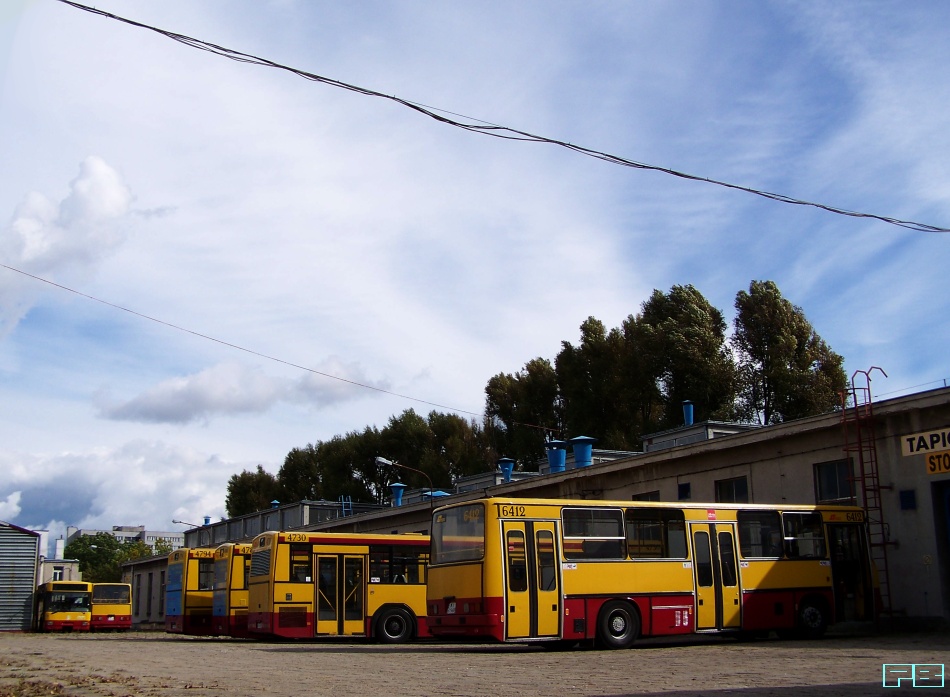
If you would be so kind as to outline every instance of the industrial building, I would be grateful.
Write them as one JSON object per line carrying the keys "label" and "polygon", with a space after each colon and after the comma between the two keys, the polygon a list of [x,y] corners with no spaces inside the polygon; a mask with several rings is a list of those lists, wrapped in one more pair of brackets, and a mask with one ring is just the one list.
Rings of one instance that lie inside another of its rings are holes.
{"label": "industrial building", "polygon": [[39,558],[40,534],[5,522],[0,521],[0,631],[27,631],[32,627],[34,599]]}
{"label": "industrial building", "polygon": [[[437,500],[406,495],[403,505],[346,514],[345,509],[317,521],[284,526],[277,517],[260,521],[260,528],[363,532],[428,532],[432,506],[486,496],[535,497],[579,499],[738,502],[783,504],[853,503],[867,508],[872,556],[878,569],[884,614],[891,617],[950,620],[950,387],[871,402],[869,384],[855,390],[847,409],[764,427],[708,422],[686,423],[680,428],[644,437],[644,452],[570,463],[562,472],[545,465],[536,475],[505,482],[498,472],[486,474],[481,486],[473,487],[462,481],[457,492]],[[186,531],[186,546],[250,539],[251,535],[230,537],[227,521]]]}

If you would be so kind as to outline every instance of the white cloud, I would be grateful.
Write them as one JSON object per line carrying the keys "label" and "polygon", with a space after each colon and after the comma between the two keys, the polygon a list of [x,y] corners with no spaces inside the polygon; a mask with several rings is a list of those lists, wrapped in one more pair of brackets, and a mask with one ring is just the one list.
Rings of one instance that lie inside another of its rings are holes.
{"label": "white cloud", "polygon": [[331,357],[314,369],[323,374],[308,372],[296,380],[268,375],[258,368],[235,362],[223,363],[195,374],[166,380],[132,399],[116,404],[109,404],[109,397],[100,396],[99,415],[107,419],[153,423],[185,423],[208,420],[219,415],[260,414],[282,401],[304,403],[318,409],[371,395],[372,391],[360,386],[365,385],[387,390],[387,382],[374,382],[368,379],[359,364],[342,362],[338,357]]}
{"label": "white cloud", "polygon": [[[347,379],[467,410],[481,409],[486,379],[538,356],[553,357],[589,314],[615,327],[656,289],[691,282],[730,316],[734,294],[754,279],[772,278],[855,367],[908,365],[910,385],[941,376],[948,295],[933,291],[947,261],[943,239],[916,245],[905,232],[651,173],[617,167],[548,146],[487,138],[449,128],[390,103],[305,81],[284,72],[238,64],[58,3],[30,3],[17,27],[0,100],[0,132],[18,134],[4,143],[0,207],[10,221],[0,232],[2,262],[193,331]],[[935,219],[946,217],[949,90],[944,75],[950,23],[944,6],[722,4],[710,10],[671,3],[561,4],[287,3],[220,5],[102,0],[104,9],[371,88],[654,164],[852,208]],[[0,401],[15,406],[0,424],[0,498],[21,490],[21,520],[136,524],[136,508],[113,499],[126,480],[142,493],[127,498],[165,500],[157,520],[221,513],[226,482],[249,455],[275,467],[290,448],[376,423],[415,403],[263,361],[222,346],[62,293],[0,269]],[[175,489],[160,478],[165,467],[185,481]],[[64,174],[82,160],[79,174],[69,186]],[[929,341],[909,340],[922,325]]]}
{"label": "white cloud", "polygon": [[42,194],[35,192],[28,193],[15,212],[12,221],[3,234],[0,251],[7,262],[41,274],[67,267],[88,265],[96,261],[119,245],[124,239],[123,231],[115,224],[128,213],[132,195],[117,171],[99,157],[89,155],[80,165],[79,175],[71,182],[69,194],[59,203],[55,203]]}
{"label": "white cloud", "polygon": [[[79,175],[71,182],[67,196],[57,203],[37,191],[28,193],[18,205],[8,226],[0,232],[0,261],[25,272],[57,280],[64,274],[84,277],[100,263],[101,259],[123,243],[126,235],[121,223],[129,211],[131,193],[119,174],[101,158],[90,155],[81,162]],[[9,273],[0,276],[0,338],[10,333],[24,316],[39,296],[42,288],[39,282]]]}
{"label": "white cloud", "polygon": [[[0,455],[0,491],[14,487],[16,491],[0,504],[0,511],[9,510],[16,524],[37,529],[58,530],[56,520],[79,527],[109,529],[113,525],[145,525],[154,530],[173,530],[172,517],[195,521],[206,515],[217,518],[224,514],[224,495],[229,477],[243,469],[253,469],[257,463],[227,461],[215,455],[157,441],[134,440],[113,448],[101,448],[79,452],[34,456]],[[43,523],[54,510],[56,514],[51,522]],[[11,466],[17,461],[25,466]]]}
{"label": "white cloud", "polygon": [[11,522],[16,519],[21,510],[19,503],[22,491],[15,491],[8,495],[5,500],[0,501],[0,520]]}

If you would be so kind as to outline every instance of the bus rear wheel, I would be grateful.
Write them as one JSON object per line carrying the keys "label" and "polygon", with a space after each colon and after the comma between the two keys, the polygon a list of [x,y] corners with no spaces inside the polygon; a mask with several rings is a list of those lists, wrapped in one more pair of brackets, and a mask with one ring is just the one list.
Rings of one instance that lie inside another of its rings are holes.
{"label": "bus rear wheel", "polygon": [[598,641],[601,646],[611,649],[626,649],[633,645],[639,633],[639,618],[637,613],[630,603],[619,601],[610,601],[603,606],[598,617],[597,634]]}
{"label": "bus rear wheel", "polygon": [[825,606],[822,602],[812,600],[803,602],[799,609],[797,634],[800,638],[809,639],[817,639],[823,637],[828,625],[828,613]]}
{"label": "bus rear wheel", "polygon": [[413,622],[409,613],[400,608],[391,608],[384,611],[377,620],[376,629],[376,636],[381,643],[394,644],[409,642],[413,635]]}

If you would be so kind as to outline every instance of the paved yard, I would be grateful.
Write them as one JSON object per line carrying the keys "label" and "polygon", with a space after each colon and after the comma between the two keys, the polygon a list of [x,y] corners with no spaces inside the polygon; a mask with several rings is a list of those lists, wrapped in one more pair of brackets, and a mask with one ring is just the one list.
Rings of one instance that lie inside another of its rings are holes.
{"label": "paved yard", "polygon": [[903,691],[881,688],[882,664],[950,664],[950,637],[943,633],[830,636],[816,643],[772,640],[743,643],[725,639],[644,642],[634,649],[620,652],[585,649],[557,652],[527,646],[424,643],[396,647],[352,642],[261,642],[169,636],[157,632],[109,635],[64,635],[0,634],[0,695],[86,695],[176,697],[184,696],[303,695],[490,695],[497,697],[548,695],[628,695],[632,694],[773,696],[899,694]]}

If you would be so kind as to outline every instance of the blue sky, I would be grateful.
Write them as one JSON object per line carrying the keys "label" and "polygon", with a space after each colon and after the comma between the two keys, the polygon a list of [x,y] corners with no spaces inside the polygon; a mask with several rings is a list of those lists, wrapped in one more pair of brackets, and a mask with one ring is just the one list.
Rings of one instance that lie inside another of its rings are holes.
{"label": "blue sky", "polygon": [[[551,359],[590,314],[613,328],[638,309],[653,289],[692,283],[732,321],[734,296],[754,279],[773,279],[845,361],[848,373],[879,365],[890,377],[873,383],[878,395],[938,386],[947,378],[948,298],[944,283],[948,237],[776,202],[710,185],[611,165],[547,145],[493,139],[438,124],[396,104],[309,82],[282,71],[236,63],[52,0],[4,2],[0,17],[0,262],[154,318],[301,366],[470,413],[481,413],[486,380],[540,355]],[[399,97],[644,162],[844,208],[950,227],[950,80],[950,5],[940,2],[738,3],[661,2],[383,3],[99,0],[101,10]],[[0,268],[0,520],[49,529],[137,524],[172,530],[170,520],[222,516],[228,476],[258,464],[275,473],[291,448],[385,421],[408,407],[427,413],[428,405],[352,386],[198,338]]]}

